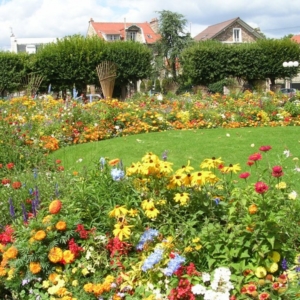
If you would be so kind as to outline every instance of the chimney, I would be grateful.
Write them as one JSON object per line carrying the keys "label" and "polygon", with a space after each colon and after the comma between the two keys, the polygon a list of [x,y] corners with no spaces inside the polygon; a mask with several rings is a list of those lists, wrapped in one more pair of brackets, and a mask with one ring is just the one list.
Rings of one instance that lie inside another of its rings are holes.
{"label": "chimney", "polygon": [[94,22],[93,18],[90,18],[89,23],[93,23]]}
{"label": "chimney", "polygon": [[158,33],[159,30],[158,26],[159,28],[158,24],[158,20],[157,18],[153,18],[150,22],[150,26],[155,33]]}

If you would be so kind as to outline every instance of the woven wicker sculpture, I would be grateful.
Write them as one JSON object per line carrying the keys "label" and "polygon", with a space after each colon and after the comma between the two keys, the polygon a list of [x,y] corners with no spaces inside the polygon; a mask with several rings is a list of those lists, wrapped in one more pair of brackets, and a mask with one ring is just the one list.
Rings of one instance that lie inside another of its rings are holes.
{"label": "woven wicker sculpture", "polygon": [[115,82],[116,74],[117,67],[115,63],[109,61],[105,61],[101,63],[96,68],[101,87],[104,95],[104,97],[108,99],[112,97]]}
{"label": "woven wicker sculpture", "polygon": [[29,73],[31,74],[27,74],[21,81],[24,89],[26,90],[26,94],[29,96],[31,95],[35,95],[41,84],[43,80],[43,76],[39,74],[33,73]]}

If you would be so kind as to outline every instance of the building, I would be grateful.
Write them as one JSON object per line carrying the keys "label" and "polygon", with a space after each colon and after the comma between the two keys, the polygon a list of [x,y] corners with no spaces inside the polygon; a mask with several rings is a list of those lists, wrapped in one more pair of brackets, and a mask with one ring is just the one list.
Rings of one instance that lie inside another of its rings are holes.
{"label": "building", "polygon": [[238,17],[233,19],[216,24],[208,26],[205,30],[201,32],[194,37],[194,40],[199,41],[212,40],[216,40],[225,43],[245,43],[254,42],[258,39],[264,38],[259,32],[259,30],[254,29]]}
{"label": "building", "polygon": [[152,19],[150,23],[146,22],[140,23],[134,23],[123,21],[125,22],[95,22],[91,17],[88,28],[87,36],[91,36],[96,35],[100,38],[106,41],[110,42],[118,40],[129,41],[134,41],[149,45],[153,44],[161,37],[158,33],[158,19]]}
{"label": "building", "polygon": [[33,54],[37,52],[39,48],[43,47],[46,44],[52,43],[57,41],[57,38],[16,38],[13,33],[10,38],[11,42],[11,52],[16,53],[26,52],[30,54]]}

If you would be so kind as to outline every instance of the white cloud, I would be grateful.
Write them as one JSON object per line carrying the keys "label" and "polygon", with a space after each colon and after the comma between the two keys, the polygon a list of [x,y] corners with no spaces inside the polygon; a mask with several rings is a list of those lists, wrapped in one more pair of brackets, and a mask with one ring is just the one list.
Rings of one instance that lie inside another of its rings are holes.
{"label": "white cloud", "polygon": [[213,0],[207,1],[183,0],[78,0],[0,0],[0,49],[8,49],[10,45],[11,28],[17,38],[34,37],[61,37],[74,34],[87,34],[88,22],[91,17],[96,21],[114,22],[113,21],[123,22],[125,17],[128,22],[140,22],[149,21],[158,15],[157,11],[168,10],[182,14],[188,21],[187,32],[191,29],[193,37],[210,25],[238,17],[253,27],[259,27],[269,37],[282,37],[288,33],[300,34],[300,8],[298,0],[291,0],[287,1],[281,0],[266,1],[256,0]]}

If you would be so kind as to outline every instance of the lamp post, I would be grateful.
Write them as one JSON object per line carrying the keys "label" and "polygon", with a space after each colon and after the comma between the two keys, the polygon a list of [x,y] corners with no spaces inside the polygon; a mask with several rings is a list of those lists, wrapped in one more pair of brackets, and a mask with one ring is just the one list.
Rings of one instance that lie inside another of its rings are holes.
{"label": "lamp post", "polygon": [[286,81],[285,83],[285,88],[292,88],[292,69],[293,67],[297,67],[299,66],[299,62],[297,61],[291,61],[287,62],[283,62],[283,67],[291,68],[290,69],[290,78],[289,87],[287,83]]}

